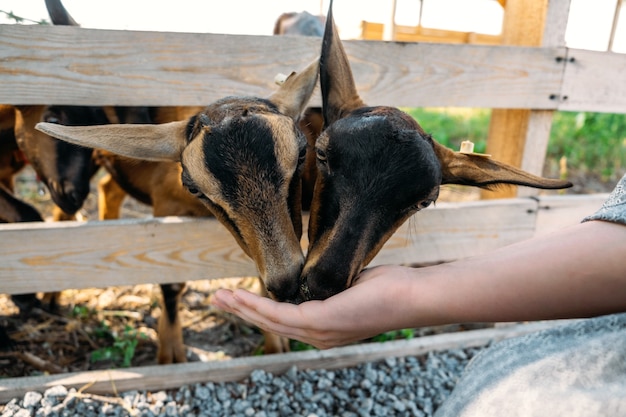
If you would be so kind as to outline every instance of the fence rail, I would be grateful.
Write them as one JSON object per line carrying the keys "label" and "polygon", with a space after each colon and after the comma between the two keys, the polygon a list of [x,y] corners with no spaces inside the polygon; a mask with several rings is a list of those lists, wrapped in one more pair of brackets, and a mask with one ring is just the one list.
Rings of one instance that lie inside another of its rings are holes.
{"label": "fence rail", "polygon": [[[195,106],[208,104],[218,98],[234,94],[267,95],[274,91],[274,75],[301,69],[318,56],[321,47],[319,38],[276,36],[256,36],[100,30],[75,27],[0,25],[0,104],[22,104]],[[526,47],[359,41],[346,41],[345,45],[352,65],[358,89],[368,104],[400,106],[442,106],[568,110],[620,112],[626,108],[626,79],[621,76],[626,68],[626,55],[594,52],[556,47]]]}
{"label": "fence rail", "polygon": [[[34,290],[47,292],[73,289],[154,283],[166,283],[230,277],[255,276],[257,272],[253,263],[246,256],[226,229],[213,218],[165,218],[53,223],[19,223],[0,226],[0,293],[26,293]],[[484,201],[464,203],[442,203],[421,212],[406,223],[394,234],[371,264],[406,264],[442,262],[483,253],[554,229],[577,223],[586,215],[598,209],[607,195],[599,194],[586,196],[557,196]],[[302,245],[306,248],[306,233]]]}

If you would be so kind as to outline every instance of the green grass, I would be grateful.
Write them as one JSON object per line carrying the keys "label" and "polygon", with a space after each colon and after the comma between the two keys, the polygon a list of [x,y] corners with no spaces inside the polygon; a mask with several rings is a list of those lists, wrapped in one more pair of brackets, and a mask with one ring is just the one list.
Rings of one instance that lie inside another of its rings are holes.
{"label": "green grass", "polygon": [[[584,172],[596,173],[604,181],[616,181],[626,170],[626,114],[616,114],[580,112],[555,112],[546,158],[549,163],[557,164],[561,157],[566,157],[568,166]],[[475,152],[485,152],[490,116],[490,109],[449,109],[405,108],[404,110],[418,121],[425,131],[432,135],[438,142],[457,151],[462,140],[470,140],[475,142]]]}

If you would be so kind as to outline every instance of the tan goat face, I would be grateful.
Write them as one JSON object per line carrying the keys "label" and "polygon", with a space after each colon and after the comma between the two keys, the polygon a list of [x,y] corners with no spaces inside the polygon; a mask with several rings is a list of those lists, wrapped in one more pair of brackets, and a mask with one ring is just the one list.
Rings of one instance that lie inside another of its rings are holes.
{"label": "tan goat face", "polygon": [[302,232],[301,215],[301,190],[300,175],[306,152],[306,139],[297,127],[297,120],[307,103],[316,84],[318,65],[316,61],[300,73],[291,75],[277,92],[266,99],[253,97],[229,97],[219,100],[188,120],[156,125],[116,125],[73,127],[41,123],[36,127],[50,135],[69,142],[93,148],[99,148],[131,158],[150,160],[168,160],[180,162],[182,167],[182,184],[194,195],[204,202],[233,235],[241,247],[255,262],[265,286],[273,297],[280,300],[293,298],[298,291],[299,277],[304,261],[299,239]]}
{"label": "tan goat face", "polygon": [[568,182],[541,178],[489,158],[454,152],[437,143],[409,116],[396,108],[383,106],[366,106],[357,93],[349,62],[333,22],[331,2],[327,18],[320,60],[320,81],[325,129],[315,145],[317,156],[317,174],[309,222],[309,247],[301,278],[301,290],[294,302],[312,299],[325,299],[349,287],[360,272],[374,257],[388,239],[403,222],[416,212],[427,207],[437,199],[441,184],[452,183],[485,187],[491,184],[507,183],[542,188],[564,188],[572,185]]}
{"label": "tan goat face", "polygon": [[297,278],[303,263],[303,257],[299,243],[302,230],[300,200],[300,175],[306,152],[306,140],[293,119],[280,113],[274,104],[266,100],[250,98],[227,98],[211,105],[202,113],[192,118],[188,125],[190,142],[182,153],[182,184],[194,195],[200,199],[231,232],[241,247],[256,263],[269,291],[277,298],[292,296],[297,289]]}

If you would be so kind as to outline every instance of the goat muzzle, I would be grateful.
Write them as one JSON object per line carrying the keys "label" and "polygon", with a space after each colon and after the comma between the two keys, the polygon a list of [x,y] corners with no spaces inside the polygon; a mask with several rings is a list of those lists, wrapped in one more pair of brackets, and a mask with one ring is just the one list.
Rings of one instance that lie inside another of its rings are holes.
{"label": "goat muzzle", "polygon": [[309,301],[312,299],[308,284],[307,277],[303,277],[301,282],[300,285],[300,292],[301,300],[298,300],[297,304],[301,303],[299,302],[304,302]]}

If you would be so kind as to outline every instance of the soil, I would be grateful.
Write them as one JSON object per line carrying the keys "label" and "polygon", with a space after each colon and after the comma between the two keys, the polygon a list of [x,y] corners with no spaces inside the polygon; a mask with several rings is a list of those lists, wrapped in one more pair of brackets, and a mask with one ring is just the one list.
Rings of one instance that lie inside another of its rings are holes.
{"label": "soil", "polygon": [[[6,334],[0,334],[0,377],[16,377],[127,366],[155,365],[157,345],[156,323],[161,312],[159,304],[161,290],[157,284],[61,291],[55,310],[50,310],[44,294],[39,294],[43,306],[22,313],[9,296],[0,294],[0,332],[3,328]],[[253,355],[262,353],[262,336],[259,330],[234,316],[222,312],[212,307],[208,301],[216,289],[242,287],[254,291],[260,290],[258,280],[254,277],[247,278],[189,282],[183,295],[180,311],[189,361],[206,361]],[[38,183],[33,172],[27,167],[16,179],[16,193],[39,209],[47,219],[51,216],[53,204],[43,186]],[[569,193],[609,192],[615,182],[602,181],[585,174],[572,180],[576,185]],[[446,187],[439,199],[445,201],[460,201],[477,200],[479,196],[476,190],[464,187]],[[150,217],[150,208],[127,198],[122,209],[122,217]],[[488,326],[481,323],[462,326],[447,326],[415,329],[412,336],[419,336]],[[78,217],[84,219],[97,219],[97,199],[95,185]],[[292,349],[307,348],[300,344],[292,343]]]}

